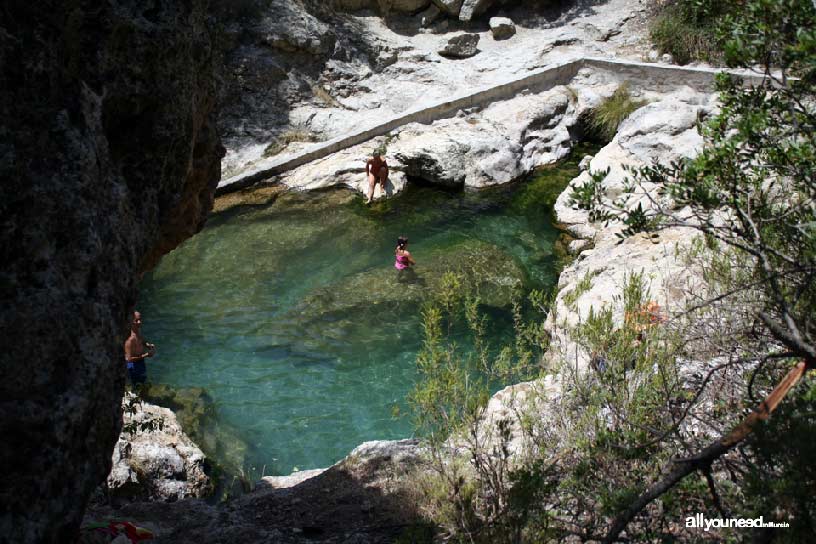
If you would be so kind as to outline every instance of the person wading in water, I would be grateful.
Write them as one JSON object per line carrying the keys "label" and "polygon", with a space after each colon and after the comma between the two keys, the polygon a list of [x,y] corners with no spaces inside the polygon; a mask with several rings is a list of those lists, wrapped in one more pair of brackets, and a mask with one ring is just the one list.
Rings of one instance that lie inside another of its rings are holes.
{"label": "person wading in water", "polygon": [[366,162],[366,172],[369,183],[369,187],[366,204],[370,204],[372,200],[377,181],[381,184],[383,196],[385,194],[388,177],[388,167],[385,159],[381,158],[382,150],[376,149],[372,154],[372,158]]}
{"label": "person wading in water", "polygon": [[404,236],[400,236],[397,241],[397,245],[395,251],[395,268],[401,273],[405,270],[416,264],[409,251],[407,250],[408,238]]}
{"label": "person wading in water", "polygon": [[152,357],[155,353],[155,346],[145,341],[141,333],[141,315],[138,311],[134,311],[131,328],[131,334],[125,342],[124,347],[125,358],[127,365],[128,375],[133,386],[145,383],[147,378],[146,371],[145,358]]}

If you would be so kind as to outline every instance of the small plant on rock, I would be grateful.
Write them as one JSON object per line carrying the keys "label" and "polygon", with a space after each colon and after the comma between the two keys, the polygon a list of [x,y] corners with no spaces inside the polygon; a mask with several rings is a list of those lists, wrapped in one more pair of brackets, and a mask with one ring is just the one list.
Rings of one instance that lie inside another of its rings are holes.
{"label": "small plant on rock", "polygon": [[609,173],[611,169],[607,168],[606,170],[591,172],[589,180],[582,184],[574,186],[570,194],[569,203],[574,209],[589,210],[589,221],[594,222],[607,219],[607,215],[603,209],[603,195],[604,197],[603,181]]}
{"label": "small plant on rock", "polygon": [[628,83],[624,82],[615,91],[612,96],[606,99],[589,113],[588,126],[597,138],[607,142],[613,139],[620,125],[630,114],[647,103],[645,100],[637,100],[632,97]]}

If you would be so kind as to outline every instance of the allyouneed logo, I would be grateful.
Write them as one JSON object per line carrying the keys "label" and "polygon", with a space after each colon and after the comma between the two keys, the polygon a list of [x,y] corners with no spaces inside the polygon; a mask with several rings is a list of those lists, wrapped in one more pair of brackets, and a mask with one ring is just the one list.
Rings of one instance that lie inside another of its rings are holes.
{"label": "allyouneed logo", "polygon": [[687,517],[685,526],[688,528],[702,528],[705,532],[713,528],[753,528],[776,527],[789,527],[788,522],[765,522],[763,516],[756,518],[706,518],[703,513],[698,513],[693,516]]}

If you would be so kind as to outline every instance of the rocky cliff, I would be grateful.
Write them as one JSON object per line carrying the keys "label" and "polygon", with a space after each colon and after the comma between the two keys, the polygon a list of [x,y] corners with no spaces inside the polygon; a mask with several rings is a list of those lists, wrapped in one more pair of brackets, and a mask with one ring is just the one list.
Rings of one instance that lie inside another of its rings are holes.
{"label": "rocky cliff", "polygon": [[214,72],[218,59],[203,3],[198,0],[146,2],[115,0],[106,3],[41,1],[4,3],[0,20],[0,226],[0,300],[0,343],[3,347],[4,378],[0,387],[0,461],[5,471],[1,494],[0,535],[12,542],[63,542],[72,538],[91,490],[104,480],[111,467],[111,452],[119,434],[124,376],[121,348],[135,299],[138,276],[166,252],[202,227],[219,175],[219,159],[223,153],[214,123],[216,90]]}

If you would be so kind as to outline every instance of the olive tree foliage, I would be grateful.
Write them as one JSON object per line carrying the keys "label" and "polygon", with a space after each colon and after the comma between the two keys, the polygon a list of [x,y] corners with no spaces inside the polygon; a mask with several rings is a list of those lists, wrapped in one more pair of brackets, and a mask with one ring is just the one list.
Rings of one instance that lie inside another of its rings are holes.
{"label": "olive tree foliage", "polygon": [[[743,456],[733,480],[741,486],[741,499],[730,501],[745,511],[756,497],[749,491],[766,488],[774,478],[783,495],[796,495],[794,520],[812,530],[816,507],[806,494],[797,494],[795,485],[813,485],[812,475],[791,462],[791,452],[808,450],[801,442],[801,434],[784,434],[784,429],[812,428],[812,383],[794,390],[794,386],[816,362],[816,122],[816,6],[805,0],[750,0],[725,18],[721,28],[724,58],[730,65],[763,72],[763,84],[747,87],[736,77],[719,76],[717,83],[721,109],[699,129],[706,143],[698,157],[668,166],[654,165],[637,171],[631,190],[655,185],[662,188],[659,198],[650,198],[650,210],[638,209],[638,221],[618,204],[627,225],[639,224],[638,230],[684,226],[701,231],[709,250],[699,262],[707,270],[709,285],[689,312],[704,312],[722,306],[735,312],[731,319],[747,326],[730,340],[738,362],[754,364],[747,382],[747,396],[754,400],[754,389],[770,392],[758,408],[733,428],[690,456],[673,461],[653,483],[618,513],[603,540],[612,543],[651,502],[667,493],[693,473],[704,473],[718,508],[724,507],[711,473],[716,461],[728,468],[730,452],[737,448]],[[792,398],[769,427],[762,424],[792,390]],[[774,464],[768,454],[771,450],[779,454]],[[612,209],[600,212],[609,219]]]}
{"label": "olive tree foliage", "polygon": [[752,274],[742,289],[759,288],[755,315],[769,333],[795,356],[804,359],[811,366],[816,364],[816,305],[816,145],[816,7],[808,0],[752,0],[745,3],[743,14],[727,16],[723,28],[728,33],[723,52],[730,65],[756,69],[758,62],[766,75],[762,85],[744,88],[738,78],[720,76],[717,84],[721,99],[721,110],[700,129],[706,144],[698,157],[672,166],[655,165],[637,172],[637,180],[661,183],[672,208],[656,199],[651,214],[665,226],[687,226],[700,230],[712,241],[745,255]]}

